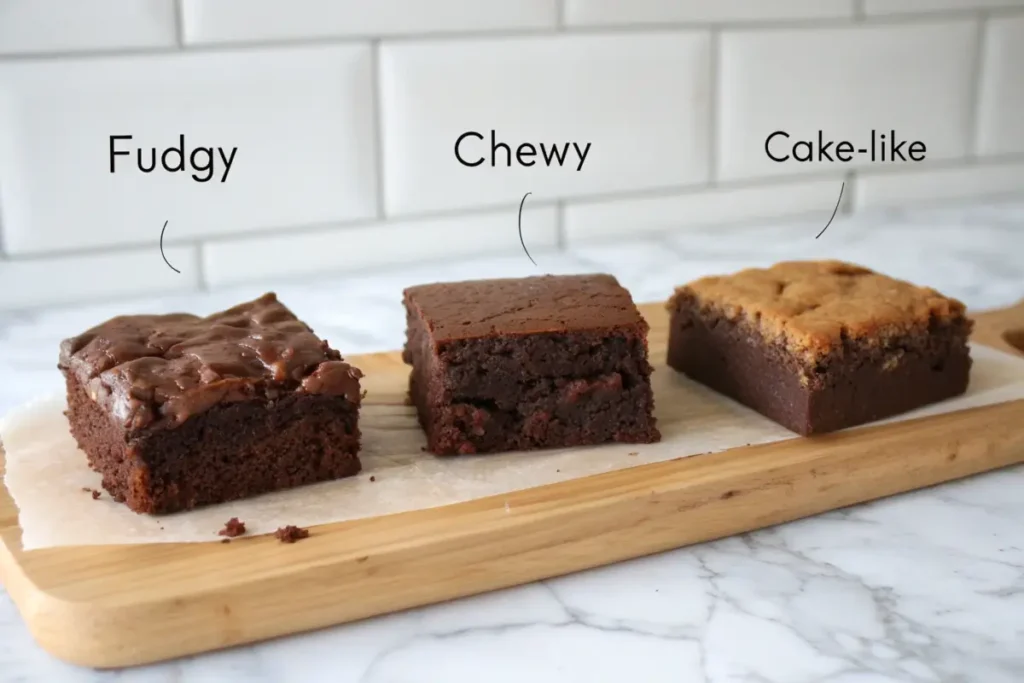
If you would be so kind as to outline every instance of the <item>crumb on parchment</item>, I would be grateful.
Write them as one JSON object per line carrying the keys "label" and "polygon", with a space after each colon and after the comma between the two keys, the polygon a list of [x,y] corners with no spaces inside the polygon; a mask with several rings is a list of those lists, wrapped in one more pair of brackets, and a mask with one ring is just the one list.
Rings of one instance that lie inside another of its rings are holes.
{"label": "crumb on parchment", "polygon": [[275,535],[276,538],[283,543],[294,543],[309,536],[309,530],[290,525],[276,529]]}
{"label": "crumb on parchment", "polygon": [[234,517],[225,522],[224,526],[218,533],[218,535],[225,536],[229,538],[234,538],[243,535],[246,531],[245,523],[241,521],[236,517]]}

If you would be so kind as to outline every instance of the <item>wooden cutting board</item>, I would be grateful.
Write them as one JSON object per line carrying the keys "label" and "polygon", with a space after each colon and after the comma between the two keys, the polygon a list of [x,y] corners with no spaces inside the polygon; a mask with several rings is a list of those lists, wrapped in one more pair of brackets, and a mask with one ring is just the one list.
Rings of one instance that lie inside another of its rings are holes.
{"label": "wooden cutting board", "polygon": [[[229,544],[165,544],[21,550],[16,508],[6,490],[0,486],[0,577],[37,641],[52,654],[73,663],[100,668],[136,665],[270,638],[529,582],[768,526],[1024,461],[1024,401],[813,438],[804,438],[657,463],[440,508],[315,527],[310,538],[290,546],[269,537],[239,539]],[[370,401],[395,402],[404,396],[408,372],[396,352],[351,358],[365,372]],[[979,315],[974,340],[1013,353],[1024,339],[1024,304]],[[656,371],[672,372],[664,367],[668,320],[662,304],[641,307],[651,326],[650,345]]]}

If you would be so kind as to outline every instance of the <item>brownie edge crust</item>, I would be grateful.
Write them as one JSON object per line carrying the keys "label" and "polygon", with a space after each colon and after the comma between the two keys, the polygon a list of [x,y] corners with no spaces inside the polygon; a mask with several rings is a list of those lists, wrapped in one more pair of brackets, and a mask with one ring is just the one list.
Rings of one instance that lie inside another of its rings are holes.
{"label": "brownie edge crust", "polygon": [[678,289],[668,304],[671,313],[668,365],[693,379],[757,411],[801,436],[830,432],[886,418],[962,394],[967,390],[971,361],[967,342],[972,328],[962,303],[931,290],[883,276],[858,266],[837,262],[792,262],[718,278],[705,278]]}
{"label": "brownie edge crust", "polygon": [[183,314],[117,317],[62,343],[59,367],[65,375],[70,431],[112,497],[138,513],[165,514],[355,474],[360,470],[358,417],[361,373],[315,335],[270,293],[260,298],[206,318]]}

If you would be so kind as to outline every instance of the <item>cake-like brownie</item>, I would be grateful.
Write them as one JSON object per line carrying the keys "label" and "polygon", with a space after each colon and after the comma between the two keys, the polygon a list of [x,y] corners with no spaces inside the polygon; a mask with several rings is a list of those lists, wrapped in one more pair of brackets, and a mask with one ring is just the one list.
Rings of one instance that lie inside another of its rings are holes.
{"label": "cake-like brownie", "polygon": [[270,293],[258,299],[204,318],[186,314],[124,316],[115,318],[61,343],[59,366],[66,378],[70,430],[92,467],[103,475],[103,487],[116,499],[138,513],[164,514],[355,474],[360,470],[358,418],[361,374]]}
{"label": "cake-like brownie", "polygon": [[967,343],[972,327],[962,303],[930,289],[912,285],[849,263],[829,261],[780,263],[771,268],[745,270],[730,276],[704,278],[677,289],[668,306],[671,312],[668,364],[694,379],[754,409],[801,435],[829,432],[881,419],[964,393],[967,387],[971,361]]}
{"label": "cake-like brownie", "polygon": [[463,454],[573,446],[611,442],[645,443],[659,440],[654,418],[646,335],[648,328],[627,291],[610,275],[546,276],[424,285],[407,289],[403,295],[407,314],[407,339],[402,358],[411,365],[410,394],[427,437],[429,451],[439,455]]}

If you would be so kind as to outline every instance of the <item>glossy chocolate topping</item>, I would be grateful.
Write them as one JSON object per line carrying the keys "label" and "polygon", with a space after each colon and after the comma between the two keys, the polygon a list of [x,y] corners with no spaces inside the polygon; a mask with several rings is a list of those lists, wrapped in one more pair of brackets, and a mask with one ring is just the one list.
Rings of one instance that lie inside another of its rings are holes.
{"label": "glossy chocolate topping", "polygon": [[77,378],[92,398],[129,429],[138,429],[154,423],[173,426],[219,403],[256,399],[273,400],[283,393],[296,391],[341,396],[359,406],[361,372],[343,361],[339,352],[331,348],[270,293],[252,301],[204,318],[186,314],[121,316],[112,319],[61,343],[59,367]]}

